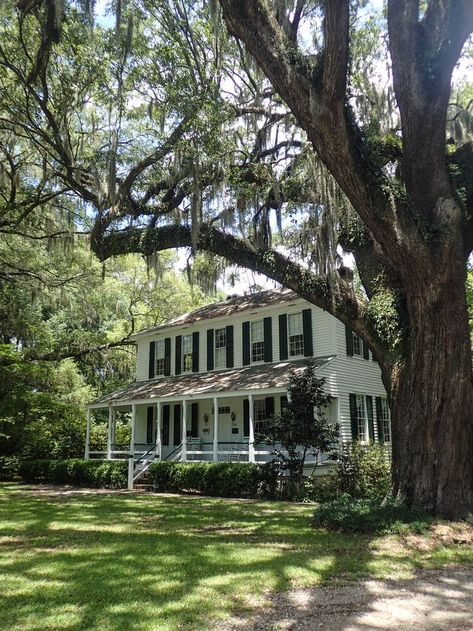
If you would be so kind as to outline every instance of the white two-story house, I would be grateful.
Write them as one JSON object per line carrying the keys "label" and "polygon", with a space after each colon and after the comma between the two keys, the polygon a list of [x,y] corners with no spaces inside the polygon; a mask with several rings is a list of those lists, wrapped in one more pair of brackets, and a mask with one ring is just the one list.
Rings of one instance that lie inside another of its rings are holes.
{"label": "white two-story house", "polygon": [[[342,442],[354,439],[391,442],[389,410],[379,368],[363,341],[332,316],[287,290],[271,290],[243,296],[233,296],[222,302],[206,306],[156,327],[134,334],[132,338],[137,346],[136,382],[100,398],[88,406],[86,457],[132,457],[135,480],[154,458],[178,460],[244,460],[257,463],[267,461],[271,452],[271,446],[254,444],[259,424],[272,414],[279,412],[287,399],[286,390],[291,371],[304,369],[308,361],[316,362],[319,376],[326,378],[326,389],[334,398],[326,413],[330,420],[339,424]],[[90,429],[95,411],[108,408],[108,438],[106,452],[90,449]],[[115,445],[115,420],[118,412],[127,412],[131,425],[130,446]]]}

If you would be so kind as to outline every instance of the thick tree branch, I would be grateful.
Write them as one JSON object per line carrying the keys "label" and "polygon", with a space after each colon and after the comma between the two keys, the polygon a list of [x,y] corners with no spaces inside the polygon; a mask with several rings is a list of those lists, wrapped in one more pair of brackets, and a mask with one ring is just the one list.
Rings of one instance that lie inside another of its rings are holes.
{"label": "thick tree branch", "polygon": [[398,220],[389,193],[385,174],[379,166],[373,163],[347,106],[345,89],[348,67],[348,0],[336,0],[326,3],[325,37],[326,47],[316,62],[309,61],[291,40],[280,25],[266,0],[220,0],[225,21],[230,32],[244,42],[280,95],[284,99],[319,155],[342,189],[365,224],[390,258],[401,265],[406,259],[406,253],[398,250],[404,245],[398,242],[398,232],[394,226]]}
{"label": "thick tree branch", "polygon": [[[388,0],[388,25],[394,89],[401,116],[403,149],[402,169],[407,191],[417,211],[430,221],[445,224],[439,200],[451,198],[451,190],[445,162],[445,131],[452,72],[462,48],[473,27],[473,3],[469,0],[431,0],[423,21],[419,21],[419,0]],[[419,150],[422,146],[422,159],[419,159]],[[457,216],[453,220],[458,222]]]}
{"label": "thick tree branch", "polygon": [[[223,257],[235,265],[261,273],[291,289],[313,304],[327,311],[356,331],[370,346],[379,357],[386,353],[381,342],[369,328],[364,318],[366,303],[356,296],[351,285],[337,276],[331,277],[315,274],[275,250],[256,250],[245,241],[204,224],[200,229],[197,246],[199,250],[204,250]],[[131,228],[105,234],[101,243],[92,243],[96,256],[103,260],[115,255],[136,252],[146,255],[167,249],[192,246],[191,230],[187,226],[174,226],[152,228]]]}

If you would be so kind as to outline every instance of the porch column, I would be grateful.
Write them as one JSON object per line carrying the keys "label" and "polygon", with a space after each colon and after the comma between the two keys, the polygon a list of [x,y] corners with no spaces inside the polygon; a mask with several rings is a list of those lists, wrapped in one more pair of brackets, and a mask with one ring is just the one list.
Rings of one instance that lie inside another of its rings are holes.
{"label": "porch column", "polygon": [[254,427],[253,412],[254,408],[253,395],[249,393],[248,397],[249,405],[249,443],[248,454],[249,462],[255,463],[255,457],[254,434]]}
{"label": "porch column", "polygon": [[182,449],[181,453],[182,455],[180,460],[184,462],[187,461],[187,401],[184,399],[182,402]]}
{"label": "porch column", "polygon": [[214,418],[213,439],[213,460],[216,461],[218,460],[218,400],[215,396],[213,400],[214,412]]}
{"label": "porch column", "polygon": [[161,430],[161,426],[162,406],[161,402],[157,402],[157,410],[156,437],[155,439],[156,443],[156,454],[161,461],[162,455]]}
{"label": "porch column", "polygon": [[92,414],[92,410],[89,408],[87,411],[86,435],[85,442],[85,452],[84,457],[85,459],[89,459],[90,455],[90,438],[91,426]]}
{"label": "porch column", "polygon": [[135,445],[136,414],[136,404],[132,404],[131,425],[130,448],[129,458],[128,463],[128,489],[131,490],[133,489],[134,457]]}
{"label": "porch column", "polygon": [[111,460],[112,444],[113,427],[114,419],[114,411],[110,405],[108,409],[107,443],[107,460]]}

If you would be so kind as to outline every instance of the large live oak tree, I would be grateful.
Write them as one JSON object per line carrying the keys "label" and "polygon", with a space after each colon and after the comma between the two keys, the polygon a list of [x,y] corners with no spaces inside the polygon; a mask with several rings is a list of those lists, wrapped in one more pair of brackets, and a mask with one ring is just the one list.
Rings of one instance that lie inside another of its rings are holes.
{"label": "large live oak tree", "polygon": [[[239,235],[234,225],[226,229],[217,197],[203,210],[203,193],[228,176],[219,165],[225,152],[220,145],[214,149],[213,160],[204,160],[199,138],[212,136],[220,123],[216,111],[225,107],[200,56],[202,49],[183,0],[153,2],[163,24],[169,18],[177,44],[190,47],[178,72],[187,64],[192,94],[177,94],[165,139],[160,135],[155,149],[125,163],[117,177],[117,152],[111,152],[115,173],[99,186],[94,186],[90,167],[74,148],[74,135],[64,131],[59,98],[48,97],[48,62],[56,36],[44,40],[38,51],[32,81],[6,51],[0,50],[3,62],[24,87],[27,100],[36,109],[20,121],[22,133],[28,134],[54,164],[54,173],[69,191],[85,200],[97,210],[91,245],[100,260],[130,251],[148,255],[177,246],[215,253],[235,264],[266,274],[346,323],[369,344],[379,364],[389,398],[393,425],[393,494],[445,517],[462,516],[473,510],[473,373],[465,289],[466,264],[473,247],[473,147],[470,142],[448,153],[446,145],[446,129],[452,71],[473,28],[473,3],[469,0],[430,0],[421,11],[417,0],[388,0],[388,32],[394,92],[401,123],[399,133],[388,136],[370,133],[369,126],[362,125],[352,98],[353,26],[350,0],[274,2],[267,0],[219,0],[227,28],[246,48],[274,87],[261,93],[241,51],[240,82],[253,88],[255,98],[230,107],[232,120],[250,114],[261,117],[253,148],[238,164],[248,186],[264,178],[263,159],[302,144],[297,136],[268,147],[261,143],[261,132],[289,116],[280,103],[268,109],[267,95],[277,91],[329,174],[335,181],[358,218],[339,217],[339,242],[354,255],[364,293],[355,292],[351,281],[331,266],[312,268],[279,251],[258,228],[270,209],[280,208],[285,199],[278,199],[279,184],[270,188],[263,203],[254,205],[254,235]],[[309,56],[299,30],[305,15],[317,5],[323,19],[317,54]],[[204,52],[219,77],[223,64],[217,44]],[[199,128],[203,115],[194,109],[215,98],[217,110],[206,114],[207,130]],[[232,208],[222,209],[238,213],[246,203],[240,187]],[[187,159],[171,167],[170,156],[187,151]],[[286,157],[288,178],[297,165]],[[47,132],[37,126],[41,117],[47,122]],[[188,97],[193,108],[181,107]],[[177,21],[168,13],[172,4]]]}
{"label": "large live oak tree", "polygon": [[[452,185],[445,149],[445,134],[452,73],[466,40],[473,29],[473,3],[467,0],[431,0],[421,17],[418,0],[388,0],[388,31],[394,89],[402,126],[401,172],[394,180],[386,176],[382,162],[356,126],[348,104],[347,81],[350,52],[350,0],[333,0],[324,3],[324,49],[310,69],[301,62],[292,30],[283,26],[266,0],[220,1],[229,31],[243,41],[281,95],[369,231],[372,257],[382,271],[385,284],[400,291],[403,342],[401,355],[393,358],[380,339],[374,346],[389,396],[393,420],[393,493],[445,516],[464,515],[473,509],[473,372],[465,292],[466,262],[473,247],[473,198],[471,194],[472,145],[461,148],[456,159],[468,159],[465,175],[470,180],[463,201],[458,198]],[[371,327],[363,305],[348,302],[331,311],[336,315],[341,306],[348,315],[344,319],[372,343]],[[367,278],[364,284],[369,298],[376,291]],[[364,264],[358,260],[362,280]],[[298,283],[284,281],[299,290]]]}

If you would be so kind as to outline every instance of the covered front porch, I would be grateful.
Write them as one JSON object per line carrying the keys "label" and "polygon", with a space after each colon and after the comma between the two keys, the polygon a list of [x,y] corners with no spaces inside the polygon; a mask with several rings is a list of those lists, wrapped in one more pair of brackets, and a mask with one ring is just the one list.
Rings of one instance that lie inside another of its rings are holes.
{"label": "covered front porch", "polygon": [[[129,488],[133,488],[133,482],[142,476],[154,459],[180,461],[244,461],[259,464],[268,462],[274,446],[255,443],[255,436],[267,417],[279,413],[287,400],[286,388],[290,369],[304,369],[306,362],[279,364],[181,377],[138,382],[98,400],[88,406],[85,458],[129,459]],[[90,443],[91,430],[95,415],[107,413],[107,443],[99,446]],[[118,415],[129,424],[129,443],[119,443],[116,439],[116,425]],[[335,401],[329,413],[335,423],[338,419],[337,406]],[[328,359],[324,358],[320,365],[327,363]]]}

